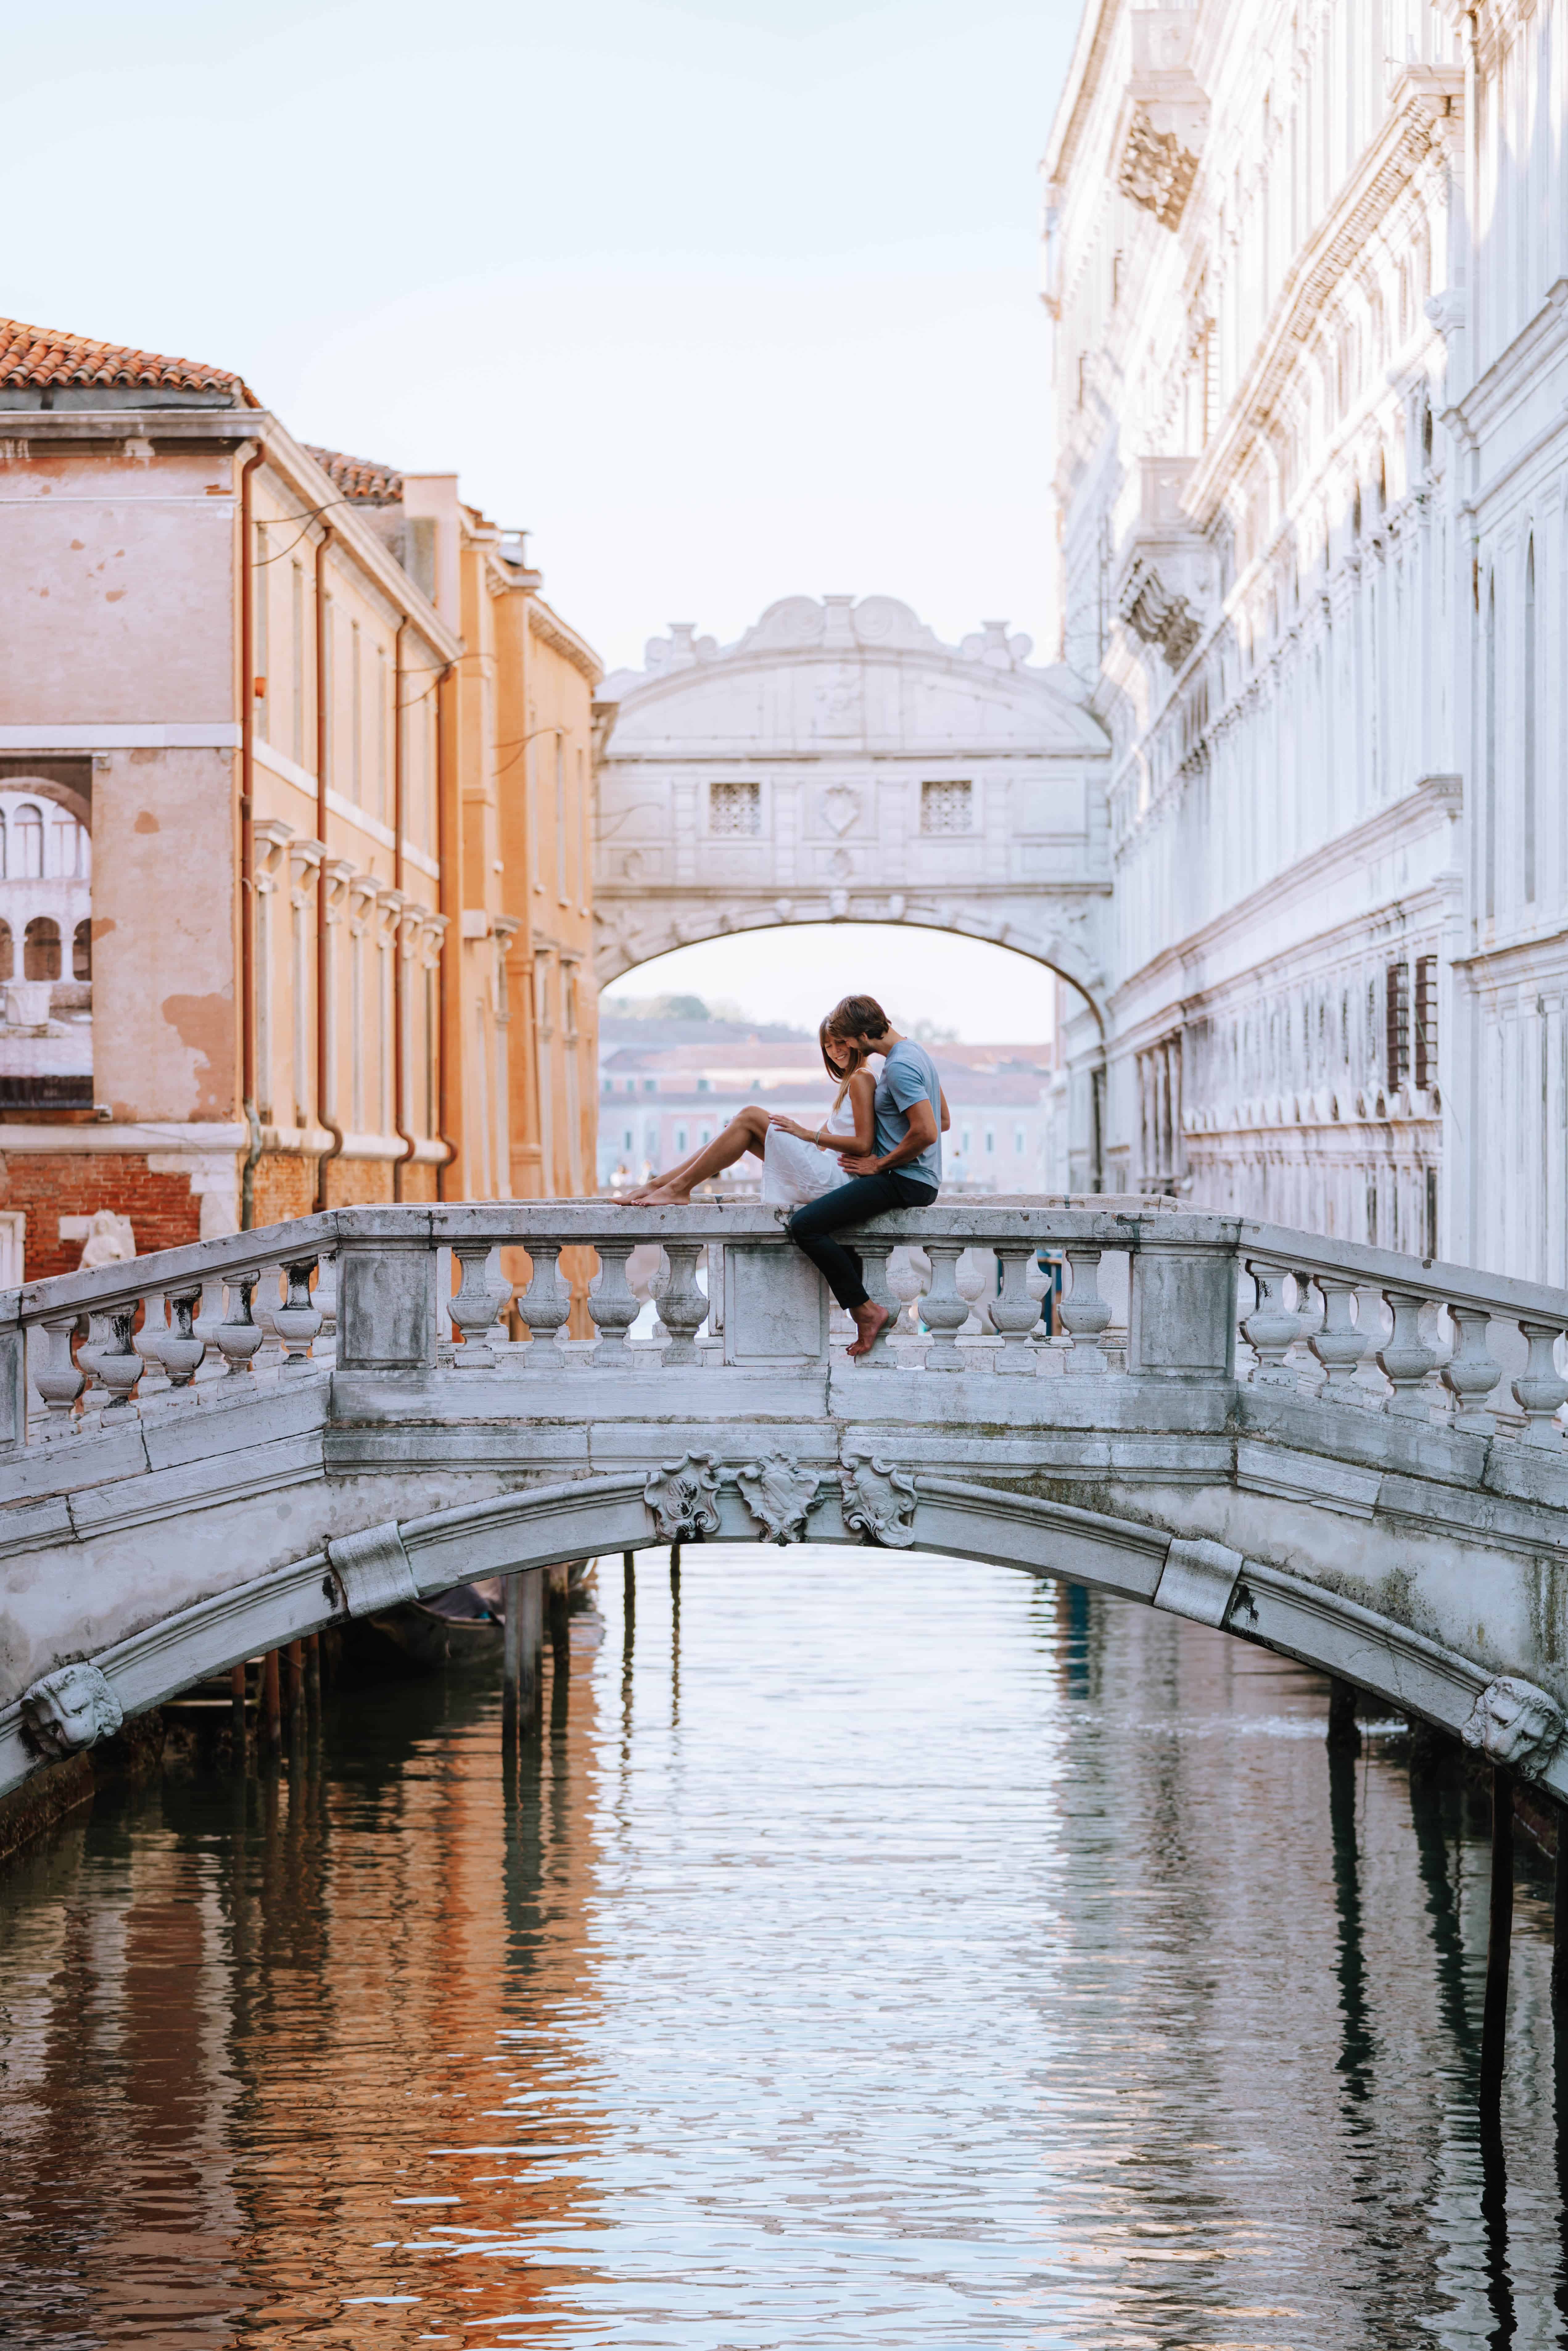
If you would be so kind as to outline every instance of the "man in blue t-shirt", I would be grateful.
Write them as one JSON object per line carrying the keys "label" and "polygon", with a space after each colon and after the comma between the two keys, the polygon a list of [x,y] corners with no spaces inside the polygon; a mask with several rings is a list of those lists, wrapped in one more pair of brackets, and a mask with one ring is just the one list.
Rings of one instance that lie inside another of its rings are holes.
{"label": "man in blue t-shirt", "polygon": [[946,1121],[939,1075],[925,1048],[894,1029],[881,1006],[868,996],[843,998],[828,1019],[828,1033],[883,1060],[873,1101],[873,1149],[869,1155],[841,1154],[840,1163],[850,1180],[792,1212],[786,1228],[822,1271],[836,1300],[849,1311],[858,1329],[848,1353],[864,1357],[889,1319],[887,1310],[868,1299],[859,1254],[829,1236],[889,1209],[928,1205],[936,1196],[941,1177],[941,1131]]}

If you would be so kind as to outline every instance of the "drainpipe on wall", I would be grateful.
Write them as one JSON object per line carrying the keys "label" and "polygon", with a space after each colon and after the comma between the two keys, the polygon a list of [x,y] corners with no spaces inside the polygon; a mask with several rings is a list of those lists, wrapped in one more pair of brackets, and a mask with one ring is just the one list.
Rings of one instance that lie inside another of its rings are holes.
{"label": "drainpipe on wall", "polygon": [[249,1139],[240,1177],[240,1229],[253,1228],[255,1170],[263,1146],[256,1104],[256,1036],[254,856],[255,585],[252,552],[251,476],[266,455],[258,444],[242,464],[240,482],[241,725],[241,767],[239,804],[240,959],[242,1104]]}
{"label": "drainpipe on wall", "polygon": [[[400,1159],[392,1164],[392,1186],[394,1202],[402,1198],[402,1171],[413,1158],[416,1142],[408,1125],[406,1052],[406,977],[402,938],[393,940],[393,982],[394,1129],[404,1147]],[[394,890],[402,894],[404,876],[403,841],[405,822],[404,733],[402,698],[402,639],[409,623],[407,615],[401,617],[394,641],[393,684],[394,695],[393,775]]]}
{"label": "drainpipe on wall", "polygon": [[435,789],[437,852],[440,865],[440,909],[447,917],[438,967],[438,1026],[440,1036],[438,1112],[441,1142],[445,1156],[438,1174],[437,1197],[447,1199],[446,1179],[459,1154],[449,1132],[451,1107],[451,1075],[455,1057],[461,1052],[462,899],[458,835],[460,814],[451,822],[447,747],[447,702],[457,664],[449,662],[437,676]]}
{"label": "drainpipe on wall", "polygon": [[[316,982],[317,1035],[317,1122],[331,1137],[329,1147],[319,1156],[314,1207],[318,1213],[326,1210],[327,1167],[343,1149],[343,1131],[328,1113],[325,1093],[329,1061],[327,966],[330,942],[327,915],[329,883],[327,857],[324,853],[318,877]],[[317,547],[315,560],[315,632],[317,835],[325,847],[328,840],[328,747],[329,717],[326,695],[326,560],[336,534],[328,527]]]}

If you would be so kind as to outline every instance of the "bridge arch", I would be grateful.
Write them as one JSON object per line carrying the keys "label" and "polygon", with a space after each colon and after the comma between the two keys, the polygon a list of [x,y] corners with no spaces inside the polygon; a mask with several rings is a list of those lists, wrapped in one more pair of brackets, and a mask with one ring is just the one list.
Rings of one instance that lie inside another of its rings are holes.
{"label": "bridge arch", "polygon": [[980,938],[1045,963],[1082,993],[1104,1028],[1111,883],[1103,799],[1110,745],[1071,672],[1030,664],[1030,641],[994,621],[956,647],[946,644],[897,599],[784,598],[734,644],[723,647],[682,623],[648,645],[644,668],[607,677],[597,703],[596,974],[601,985],[670,950],[747,929],[836,921],[904,924]]}
{"label": "bridge arch", "polygon": [[[757,1500],[725,1479],[680,1479],[689,1456],[652,1474],[640,1470],[525,1489],[334,1536],[305,1556],[210,1594],[102,1649],[56,1667],[0,1716],[0,1794],[48,1758],[72,1751],[241,1659],[316,1632],[483,1577],[526,1572],[580,1557],[708,1540],[758,1541]],[[1215,1541],[1174,1535],[1168,1527],[962,1479],[894,1475],[877,1463],[860,1498],[889,1505],[880,1531],[860,1520],[848,1484],[815,1502],[800,1534],[813,1542],[879,1547],[895,1568],[898,1552],[916,1549],[1075,1583],[1211,1625],[1362,1687],[1481,1747],[1512,1740],[1507,1759],[1528,1769],[1531,1753],[1520,1744],[1519,1713],[1553,1709],[1545,1693],[1494,1674],[1485,1663],[1308,1579],[1244,1558]],[[1568,1798],[1568,1752],[1558,1747],[1534,1774],[1558,1798]]]}

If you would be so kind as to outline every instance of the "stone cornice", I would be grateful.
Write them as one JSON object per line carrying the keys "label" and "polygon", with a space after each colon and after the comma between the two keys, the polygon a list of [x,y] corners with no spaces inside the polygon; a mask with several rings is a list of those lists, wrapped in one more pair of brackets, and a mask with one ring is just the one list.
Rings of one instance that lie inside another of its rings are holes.
{"label": "stone cornice", "polygon": [[1462,69],[1411,65],[1405,68],[1394,93],[1389,113],[1332,208],[1293,261],[1249,370],[1196,467],[1185,503],[1199,528],[1207,529],[1221,509],[1224,495],[1253,444],[1264,435],[1311,330],[1357,265],[1368,241],[1430,153],[1442,145],[1441,123],[1448,123],[1450,138],[1458,129],[1464,91]]}
{"label": "stone cornice", "polygon": [[529,632],[563,657],[586,679],[591,688],[596,688],[604,675],[603,664],[587,643],[535,594],[530,594],[528,607]]}
{"label": "stone cornice", "polygon": [[[1277,922],[1295,901],[1343,872],[1360,869],[1406,837],[1430,831],[1438,823],[1457,820],[1462,810],[1462,784],[1458,776],[1443,774],[1422,778],[1415,788],[1305,855],[1128,976],[1110,999],[1118,1012],[1164,968],[1172,972],[1174,997],[1187,998],[1185,967],[1267,915]],[[1401,904],[1409,905],[1447,888],[1439,875],[1396,894]],[[1363,907],[1344,927],[1347,933],[1364,933],[1370,918]],[[1310,942],[1293,939],[1281,954],[1299,954]],[[1316,943],[1334,935],[1341,925],[1313,937]]]}

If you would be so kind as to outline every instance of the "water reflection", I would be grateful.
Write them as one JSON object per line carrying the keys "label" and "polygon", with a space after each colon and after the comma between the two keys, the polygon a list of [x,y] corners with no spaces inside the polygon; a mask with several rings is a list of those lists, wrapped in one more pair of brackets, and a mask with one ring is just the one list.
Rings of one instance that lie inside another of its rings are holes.
{"label": "water reflection", "polygon": [[1263,1654],[1168,1618],[1007,1573],[922,1558],[709,1547],[632,1584],[605,1562],[611,1638],[551,1677],[541,1733],[504,1748],[497,1691],[455,1680],[335,1700],[280,1777],[162,1786],[71,1828],[10,1881],[0,1945],[9,2060],[0,2085],[5,2168],[0,2295],[6,2345],[622,2343],[653,2346],[941,2346],[1308,2347],[1556,2342],[1568,2291],[1544,1878],[1521,1885],[1504,2142],[1477,2131],[1473,2086],[1486,1927],[1485,1807],[1408,1774],[1375,1740],[1359,1763],[1324,1753],[1322,1686]]}

